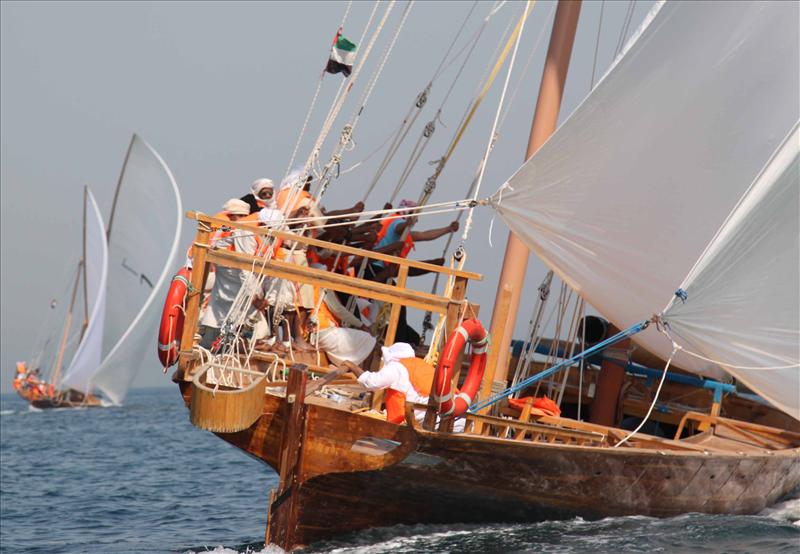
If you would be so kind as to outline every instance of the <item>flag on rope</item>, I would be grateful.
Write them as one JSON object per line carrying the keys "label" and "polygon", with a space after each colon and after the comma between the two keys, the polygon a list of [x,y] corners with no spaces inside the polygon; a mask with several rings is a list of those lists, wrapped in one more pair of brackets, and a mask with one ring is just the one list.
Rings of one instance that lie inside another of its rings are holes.
{"label": "flag on rope", "polygon": [[346,77],[350,75],[355,58],[356,48],[356,44],[350,41],[342,35],[341,27],[337,32],[333,42],[329,59],[325,71],[332,74],[343,73]]}

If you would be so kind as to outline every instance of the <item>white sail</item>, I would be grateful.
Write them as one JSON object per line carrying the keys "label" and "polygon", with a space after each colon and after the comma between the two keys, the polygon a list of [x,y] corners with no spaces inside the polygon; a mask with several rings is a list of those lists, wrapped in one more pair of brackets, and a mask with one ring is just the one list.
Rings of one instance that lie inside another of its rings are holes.
{"label": "white sail", "polygon": [[673,336],[683,346],[719,362],[726,370],[784,411],[800,420],[800,133],[797,126],[732,213],[681,286],[686,295],[685,301],[675,297],[663,314]]}
{"label": "white sail", "polygon": [[[87,189],[86,199],[85,260],[86,297],[88,301],[88,324],[73,357],[62,378],[60,388],[72,388],[86,393],[90,391],[92,377],[102,362],[103,335],[106,304],[106,286],[108,270],[108,252],[105,227],[102,216],[92,193]],[[84,309],[82,305],[76,304],[74,308],[75,317],[82,325]]]}
{"label": "white sail", "polygon": [[[491,200],[510,228],[553,270],[618,327],[625,328],[660,311],[684,279],[734,207],[798,119],[800,91],[799,5],[795,2],[669,2],[661,5],[620,60],[561,127]],[[640,345],[666,359],[672,347],[653,326],[634,338]],[[674,363],[700,373],[722,374],[715,364],[679,353]]]}
{"label": "white sail", "polygon": [[138,371],[145,366],[155,366],[154,357],[150,355],[153,333],[159,322],[161,302],[165,296],[177,254],[183,216],[180,195],[172,173],[154,149],[138,136],[134,136],[123,172],[113,215],[109,225],[109,269],[106,326],[104,341],[104,358],[101,366],[92,380],[92,384],[103,392],[115,404],[121,403]]}

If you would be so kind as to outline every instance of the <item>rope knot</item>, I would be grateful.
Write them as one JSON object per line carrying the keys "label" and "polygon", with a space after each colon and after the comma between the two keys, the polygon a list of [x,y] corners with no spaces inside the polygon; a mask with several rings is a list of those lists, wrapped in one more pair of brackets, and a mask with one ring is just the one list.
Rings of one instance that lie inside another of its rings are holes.
{"label": "rope knot", "polygon": [[684,303],[686,302],[688,298],[688,294],[687,293],[684,289],[680,288],[678,288],[674,293],[676,297],[677,297]]}
{"label": "rope knot", "polygon": [[352,135],[353,128],[352,124],[348,124],[343,127],[340,138],[340,144],[345,145],[350,144]]}
{"label": "rope knot", "polygon": [[419,109],[423,108],[426,103],[428,99],[428,93],[430,89],[430,85],[420,93],[417,98],[415,105]]}
{"label": "rope knot", "polygon": [[433,134],[435,131],[435,120],[431,120],[426,124],[423,132],[423,136],[426,138],[430,138]]}

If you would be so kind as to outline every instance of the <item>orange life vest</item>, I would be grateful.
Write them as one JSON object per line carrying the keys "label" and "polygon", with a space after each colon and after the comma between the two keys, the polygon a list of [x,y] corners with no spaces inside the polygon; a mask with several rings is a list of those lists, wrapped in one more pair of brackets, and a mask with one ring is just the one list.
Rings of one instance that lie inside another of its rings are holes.
{"label": "orange life vest", "polygon": [[321,330],[330,328],[341,327],[341,320],[335,316],[329,309],[324,301],[320,301],[320,295],[321,291],[319,287],[314,287],[314,304],[320,306],[317,313],[318,329]]}
{"label": "orange life vest", "polygon": [[302,190],[295,192],[291,207],[286,207],[289,202],[289,198],[293,190],[293,187],[286,187],[279,191],[276,197],[276,205],[282,212],[290,216],[294,212],[303,204],[304,200],[307,199],[313,203],[313,197],[308,191]]}
{"label": "orange life vest", "polygon": [[[431,390],[435,369],[434,367],[428,364],[424,360],[416,358],[406,358],[398,361],[407,369],[411,384],[420,396],[429,396]],[[402,423],[405,419],[405,394],[390,388],[386,390],[385,399],[387,414],[387,421],[398,424]]]}
{"label": "orange life vest", "polygon": [[[401,216],[398,214],[395,215],[383,221],[380,229],[376,237],[375,245],[377,246],[385,237],[388,232],[390,225]],[[406,258],[408,254],[414,247],[414,241],[410,232],[406,236],[403,247],[397,255],[402,258]]]}

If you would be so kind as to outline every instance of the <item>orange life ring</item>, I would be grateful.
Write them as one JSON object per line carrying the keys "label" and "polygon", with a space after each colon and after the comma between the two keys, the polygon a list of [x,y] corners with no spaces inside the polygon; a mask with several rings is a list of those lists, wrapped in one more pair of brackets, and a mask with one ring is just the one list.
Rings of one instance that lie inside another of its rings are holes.
{"label": "orange life ring", "polygon": [[163,308],[158,338],[158,356],[164,368],[172,366],[178,360],[178,341],[182,333],[184,321],[184,302],[190,286],[190,270],[184,267],[179,270],[173,278]]}
{"label": "orange life ring", "polygon": [[[489,335],[478,319],[471,319],[465,320],[453,332],[445,344],[436,374],[433,391],[434,400],[439,406],[439,413],[443,416],[459,417],[464,414],[472,403],[480,388],[486,366]],[[472,346],[470,368],[462,388],[454,397],[451,389],[452,385],[453,369],[468,340]]]}

